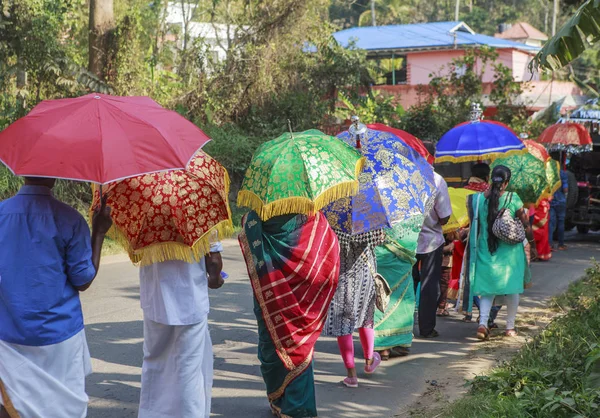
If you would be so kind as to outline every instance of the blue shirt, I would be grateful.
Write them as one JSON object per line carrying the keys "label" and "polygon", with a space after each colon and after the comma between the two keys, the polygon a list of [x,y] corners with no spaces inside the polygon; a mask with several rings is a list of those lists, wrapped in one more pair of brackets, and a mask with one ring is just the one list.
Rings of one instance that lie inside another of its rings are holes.
{"label": "blue shirt", "polygon": [[84,218],[74,209],[56,200],[48,188],[41,186],[23,186],[16,196],[0,203],[0,340],[21,345],[39,346],[59,343],[71,337],[83,329],[83,316],[78,292],[74,286],[80,286],[92,281],[96,273],[92,261],[90,231]]}
{"label": "blue shirt", "polygon": [[555,193],[552,200],[551,205],[565,205],[567,201],[567,197],[564,191],[566,189],[568,189],[568,182],[569,184],[567,172],[561,169],[560,174],[561,184],[561,188],[557,191]]}

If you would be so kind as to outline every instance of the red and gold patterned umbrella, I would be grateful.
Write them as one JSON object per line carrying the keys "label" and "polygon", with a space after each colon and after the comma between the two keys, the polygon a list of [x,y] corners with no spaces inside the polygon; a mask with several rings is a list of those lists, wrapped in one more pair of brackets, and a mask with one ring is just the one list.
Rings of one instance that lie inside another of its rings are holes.
{"label": "red and gold patterned umbrella", "polygon": [[571,153],[576,153],[590,151],[592,150],[592,139],[587,129],[582,125],[576,123],[569,122],[565,123],[558,123],[545,129],[539,137],[537,141],[547,146],[549,151],[565,151]]}
{"label": "red and gold patterned umbrella", "polygon": [[[216,231],[221,239],[233,232],[230,209],[228,204],[229,182],[228,174],[224,167],[206,153],[199,151],[192,160],[187,169],[154,173],[136,177],[110,184],[103,191],[112,210],[111,215],[114,225],[108,235],[121,243],[127,250],[132,262],[144,265],[170,260],[196,261],[209,252],[211,239]],[[99,193],[95,190],[92,209],[99,206]]]}

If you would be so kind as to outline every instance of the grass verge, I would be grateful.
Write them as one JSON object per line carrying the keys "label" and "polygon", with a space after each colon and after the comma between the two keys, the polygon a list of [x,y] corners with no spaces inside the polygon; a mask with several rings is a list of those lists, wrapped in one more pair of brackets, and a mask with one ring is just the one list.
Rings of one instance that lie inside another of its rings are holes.
{"label": "grass verge", "polygon": [[446,407],[436,416],[453,418],[520,417],[600,417],[600,265],[595,262],[583,279],[570,285],[566,293],[553,299],[551,307],[564,313],[552,321],[543,331],[524,346],[514,358],[488,373],[469,382],[470,394]]}

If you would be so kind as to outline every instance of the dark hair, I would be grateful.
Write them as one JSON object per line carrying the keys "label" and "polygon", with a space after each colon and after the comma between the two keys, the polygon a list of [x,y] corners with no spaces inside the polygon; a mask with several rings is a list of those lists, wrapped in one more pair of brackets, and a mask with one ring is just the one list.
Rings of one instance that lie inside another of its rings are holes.
{"label": "dark hair", "polygon": [[491,170],[489,165],[485,163],[480,163],[473,165],[471,168],[471,176],[474,177],[487,181],[489,181],[490,173]]}
{"label": "dark hair", "polygon": [[491,254],[494,254],[498,248],[499,241],[493,233],[493,225],[498,216],[500,209],[499,207],[503,184],[511,180],[511,171],[507,166],[499,165],[492,170],[491,179],[491,186],[488,201],[488,248]]}

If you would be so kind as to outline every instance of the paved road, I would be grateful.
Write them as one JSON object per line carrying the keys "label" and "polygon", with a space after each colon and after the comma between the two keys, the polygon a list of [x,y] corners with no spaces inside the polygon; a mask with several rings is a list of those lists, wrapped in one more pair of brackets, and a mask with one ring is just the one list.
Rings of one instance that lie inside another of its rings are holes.
{"label": "paved road", "polygon": [[[334,338],[321,338],[316,346],[315,365],[318,409],[321,417],[366,418],[404,416],[408,405],[412,404],[428,390],[428,380],[443,378],[459,387],[474,371],[469,362],[478,345],[473,336],[477,325],[461,323],[457,315],[438,322],[441,338],[433,340],[415,339],[411,356],[389,361],[371,378],[361,377],[359,388],[353,390],[342,387],[339,383],[345,372]],[[137,270],[122,256],[107,259],[93,287],[82,295],[87,334],[95,372],[88,378],[87,389],[90,396],[89,418],[120,418],[137,416],[137,404],[139,399],[143,333]],[[213,393],[213,417],[266,418],[270,415],[256,356],[257,332],[252,307],[252,292],[236,240],[225,244],[224,265],[230,277],[219,291],[211,291],[211,306],[210,323],[215,355],[215,377]],[[569,251],[557,253],[551,262],[534,264],[534,287],[526,291],[521,303],[524,308],[543,305],[547,298],[564,290],[568,283],[582,276],[592,257],[600,258],[600,235],[571,236]],[[356,341],[357,357],[361,354],[360,344]],[[501,327],[504,319],[501,313],[500,320]]]}

